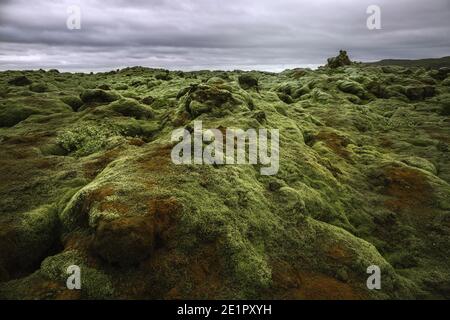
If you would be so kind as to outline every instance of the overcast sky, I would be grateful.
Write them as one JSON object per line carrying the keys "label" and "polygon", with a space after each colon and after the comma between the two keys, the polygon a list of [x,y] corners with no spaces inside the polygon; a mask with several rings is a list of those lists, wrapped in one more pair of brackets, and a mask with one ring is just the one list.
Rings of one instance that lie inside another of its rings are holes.
{"label": "overcast sky", "polygon": [[[415,58],[450,56],[450,0],[225,0],[4,0],[0,0],[0,69],[19,69],[56,68],[69,71],[99,71],[137,65],[187,70],[200,69],[254,69],[278,71],[288,68],[324,64],[327,57],[335,55],[340,48],[347,49],[352,59],[363,61],[370,61],[388,58]],[[381,30],[369,30],[366,25],[367,16],[366,10],[369,5],[378,5],[381,10]],[[71,30],[66,27],[68,17],[67,8],[71,5],[78,5],[81,11],[81,30]]]}

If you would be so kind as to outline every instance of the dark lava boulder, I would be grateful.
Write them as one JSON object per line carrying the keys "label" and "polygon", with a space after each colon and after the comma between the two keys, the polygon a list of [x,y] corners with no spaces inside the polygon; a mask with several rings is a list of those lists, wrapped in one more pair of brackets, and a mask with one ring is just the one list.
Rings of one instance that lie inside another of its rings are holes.
{"label": "dark lava boulder", "polygon": [[327,66],[330,68],[337,68],[342,66],[351,65],[351,61],[348,56],[346,51],[342,50],[340,50],[339,55],[335,57],[329,58],[328,58],[327,62]]}
{"label": "dark lava boulder", "polygon": [[277,94],[280,100],[287,104],[291,104],[295,102],[294,101],[291,96],[285,93],[281,92],[277,93]]}
{"label": "dark lava boulder", "polygon": [[149,217],[125,217],[110,221],[101,221],[98,225],[93,243],[93,249],[98,255],[111,264],[117,264],[123,266],[127,266],[134,265],[144,260],[150,256],[153,250],[154,246],[155,235],[153,223]]}
{"label": "dark lava boulder", "polygon": [[88,89],[81,93],[80,97],[83,102],[86,103],[109,103],[119,99],[119,96],[113,93],[104,91],[105,90],[97,89]]}
{"label": "dark lava boulder", "polygon": [[21,75],[23,76],[18,76],[9,80],[8,83],[8,84],[18,86],[24,86],[29,85],[33,82],[25,76]]}
{"label": "dark lava boulder", "polygon": [[147,96],[141,100],[141,102],[147,105],[149,105],[153,104],[156,100],[154,97],[150,96]]}
{"label": "dark lava boulder", "polygon": [[431,97],[435,95],[435,88],[432,86],[409,86],[411,87],[407,87],[405,91],[405,95],[411,100],[422,100],[428,97]]}
{"label": "dark lava boulder", "polygon": [[258,88],[258,79],[253,76],[250,74],[243,74],[238,77],[238,82],[242,89],[247,90],[253,88],[259,89]]}
{"label": "dark lava boulder", "polygon": [[172,76],[171,78],[170,74],[168,70],[161,72],[156,74],[155,77],[156,80],[168,81],[172,80]]}

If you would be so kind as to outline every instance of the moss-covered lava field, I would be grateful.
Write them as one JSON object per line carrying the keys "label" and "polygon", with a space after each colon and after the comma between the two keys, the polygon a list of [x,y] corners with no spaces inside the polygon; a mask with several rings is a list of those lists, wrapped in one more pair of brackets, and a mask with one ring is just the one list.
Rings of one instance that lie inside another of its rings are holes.
{"label": "moss-covered lava field", "polygon": [[[136,67],[101,73],[63,73],[56,70],[0,72],[0,298],[9,299],[413,299],[450,299],[450,77],[447,69],[393,66],[373,66],[355,63],[341,66],[330,63],[316,70],[296,69],[280,72],[206,71],[182,72]],[[279,173],[272,176],[261,176],[258,165],[174,165],[171,160],[171,132],[177,128],[192,128],[193,120],[202,120],[205,128],[274,128],[280,131]],[[81,266],[82,290],[67,290],[67,267],[71,265]],[[382,290],[369,290],[366,285],[370,265],[380,266]]]}

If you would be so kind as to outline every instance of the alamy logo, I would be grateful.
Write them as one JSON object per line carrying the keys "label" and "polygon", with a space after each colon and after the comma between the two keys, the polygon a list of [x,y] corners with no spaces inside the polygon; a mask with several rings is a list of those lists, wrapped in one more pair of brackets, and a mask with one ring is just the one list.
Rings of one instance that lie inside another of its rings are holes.
{"label": "alamy logo", "polygon": [[381,271],[379,266],[376,265],[372,265],[367,268],[367,274],[371,274],[368,278],[366,282],[366,285],[369,290],[371,290],[375,289],[380,290],[381,288]]}
{"label": "alamy logo", "polygon": [[[172,142],[180,141],[172,150],[171,157],[174,164],[260,164],[266,166],[260,169],[261,175],[273,175],[277,173],[279,168],[279,131],[276,129],[259,129],[258,131],[254,129],[249,129],[245,131],[241,129],[226,129],[225,134],[219,129],[211,129],[203,130],[202,121],[194,121],[194,127],[192,133],[186,129],[181,128],[177,129],[172,132]],[[204,142],[211,142],[204,147]]]}
{"label": "alamy logo", "polygon": [[67,14],[69,14],[69,15],[66,21],[66,25],[69,30],[80,30],[81,28],[81,11],[80,7],[75,5],[72,5],[67,8]]}
{"label": "alamy logo", "polygon": [[81,270],[79,266],[75,265],[70,265],[67,269],[67,274],[71,275],[67,278],[66,285],[69,290],[80,290],[81,288]]}
{"label": "alamy logo", "polygon": [[377,5],[371,5],[367,7],[366,13],[371,15],[367,18],[366,22],[367,28],[370,30],[380,30],[381,28],[381,8]]}

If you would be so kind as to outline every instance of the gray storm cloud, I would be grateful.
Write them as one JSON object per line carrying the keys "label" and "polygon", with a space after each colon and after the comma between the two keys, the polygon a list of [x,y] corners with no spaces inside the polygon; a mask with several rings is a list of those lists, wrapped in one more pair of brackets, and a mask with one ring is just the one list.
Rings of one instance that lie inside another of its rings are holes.
{"label": "gray storm cloud", "polygon": [[[333,55],[341,48],[347,49],[355,60],[367,61],[388,58],[411,58],[440,57],[450,54],[450,0],[435,0],[426,2],[419,0],[342,0],[338,1],[326,0],[305,1],[301,0],[171,0],[128,1],[122,0],[33,0],[0,0],[0,69],[21,69],[54,68],[72,71],[106,70],[135,65],[187,70],[198,69],[258,69],[275,71],[298,66],[313,66],[324,63],[327,57]],[[382,30],[369,30],[366,25],[367,7],[374,4],[381,8]],[[81,30],[69,30],[66,26],[67,8],[72,5],[78,5],[81,11]]]}

